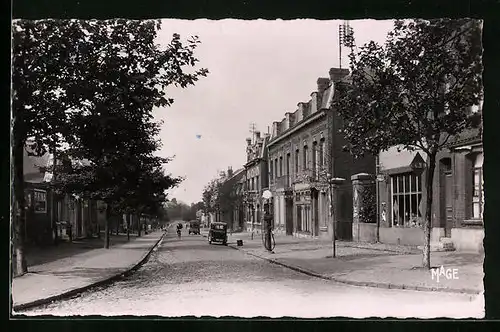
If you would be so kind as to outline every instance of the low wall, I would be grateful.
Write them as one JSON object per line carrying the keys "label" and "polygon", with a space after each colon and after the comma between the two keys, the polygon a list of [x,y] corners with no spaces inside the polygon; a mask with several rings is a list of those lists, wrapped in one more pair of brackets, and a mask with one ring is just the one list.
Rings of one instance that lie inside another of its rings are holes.
{"label": "low wall", "polygon": [[[389,227],[380,227],[380,242],[385,243],[392,244],[396,244],[416,246],[422,246],[424,243],[424,233],[423,229],[417,228],[390,227]],[[431,228],[431,243],[437,243],[444,234],[444,228]]]}
{"label": "low wall", "polygon": [[484,252],[483,245],[484,233],[484,229],[479,229],[457,228],[453,228],[451,231],[451,238],[455,247],[457,251],[483,252]]}
{"label": "low wall", "polygon": [[376,242],[377,224],[375,223],[353,223],[352,226],[352,231],[353,241],[358,242],[365,242],[372,243]]}
{"label": "low wall", "polygon": [[381,227],[379,231],[380,236],[380,240],[382,243],[395,244],[407,245],[418,246],[424,244],[424,235],[423,230],[417,228],[413,228],[385,227]]}

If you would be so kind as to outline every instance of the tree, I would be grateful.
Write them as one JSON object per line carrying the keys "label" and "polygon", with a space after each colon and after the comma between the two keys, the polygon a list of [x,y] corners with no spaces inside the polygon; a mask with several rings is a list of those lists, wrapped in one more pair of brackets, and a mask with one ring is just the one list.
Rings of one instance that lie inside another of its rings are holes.
{"label": "tree", "polygon": [[[178,34],[174,34],[171,42],[164,49],[154,43],[161,21],[136,21],[117,19],[105,21],[63,20],[17,21],[13,23],[13,130],[14,188],[17,214],[14,219],[17,275],[27,272],[23,251],[25,215],[24,182],[22,168],[23,150],[29,137],[33,140],[31,146],[37,155],[42,155],[51,147],[57,149],[63,143],[68,143],[84,152],[77,157],[110,166],[118,161],[112,157],[114,148],[112,142],[107,142],[106,147],[98,144],[82,145],[83,140],[76,135],[84,125],[94,121],[101,124],[104,132],[109,133],[110,119],[119,113],[138,125],[151,118],[153,107],[169,106],[174,100],[166,97],[165,88],[172,85],[184,88],[194,83],[209,72],[203,68],[190,73],[186,72],[186,67],[194,67],[198,61],[194,56],[194,50],[199,42],[196,36],[192,38],[186,44],[182,43]],[[95,131],[95,136],[102,138],[101,131]]]}
{"label": "tree", "polygon": [[437,19],[435,20],[422,20],[396,21],[393,30],[389,34],[384,47],[372,42],[363,46],[356,55],[353,51],[350,56],[351,82],[340,86],[339,98],[333,104],[344,119],[343,133],[348,141],[346,148],[355,156],[360,156],[366,153],[376,154],[393,146],[397,146],[410,151],[417,150],[422,151],[427,157],[427,165],[425,185],[427,195],[424,225],[425,242],[423,252],[423,266],[430,269],[430,239],[433,190],[432,186],[437,153],[445,147],[450,138],[469,128],[478,127],[481,116],[470,112],[471,107],[479,104],[482,97],[481,68],[481,24],[478,20],[462,19]]}
{"label": "tree", "polygon": [[204,189],[202,194],[202,198],[204,209],[204,213],[206,214],[215,213],[217,210],[217,206],[218,184],[216,179],[213,179],[206,185]]}

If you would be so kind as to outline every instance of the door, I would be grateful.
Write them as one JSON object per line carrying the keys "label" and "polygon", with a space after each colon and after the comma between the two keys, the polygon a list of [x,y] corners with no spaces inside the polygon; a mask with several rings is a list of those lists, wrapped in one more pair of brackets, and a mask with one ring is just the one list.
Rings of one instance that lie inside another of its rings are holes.
{"label": "door", "polygon": [[315,193],[313,195],[313,225],[314,235],[317,236],[319,235],[319,194],[316,190]]}
{"label": "door", "polygon": [[285,202],[286,207],[285,208],[286,213],[285,211],[286,229],[286,235],[292,235],[293,233],[293,200],[291,199],[286,199]]}
{"label": "door", "polygon": [[451,230],[453,226],[453,217],[452,184],[453,186],[452,177],[452,172],[448,172],[444,174],[445,182],[445,191],[444,189],[445,195],[445,237],[451,237]]}

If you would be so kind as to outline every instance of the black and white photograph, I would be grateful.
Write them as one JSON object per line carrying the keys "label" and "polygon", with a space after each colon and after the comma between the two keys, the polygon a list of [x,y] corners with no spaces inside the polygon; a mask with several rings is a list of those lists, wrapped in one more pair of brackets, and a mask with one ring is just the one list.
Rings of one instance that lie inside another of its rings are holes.
{"label": "black and white photograph", "polygon": [[12,316],[121,316],[277,318],[485,318],[483,262],[484,258],[483,105],[482,20],[471,18],[315,20],[165,19],[15,19],[11,27],[11,269],[10,298]]}

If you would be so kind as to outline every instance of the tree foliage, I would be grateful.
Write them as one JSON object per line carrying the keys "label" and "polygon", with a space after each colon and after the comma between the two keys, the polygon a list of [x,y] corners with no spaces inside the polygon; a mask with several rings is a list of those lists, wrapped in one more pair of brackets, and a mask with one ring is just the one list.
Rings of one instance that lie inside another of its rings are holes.
{"label": "tree foliage", "polygon": [[348,143],[345,148],[355,156],[360,156],[366,153],[376,154],[393,146],[398,146],[408,150],[418,149],[427,156],[426,184],[427,196],[427,205],[424,224],[425,238],[423,257],[423,266],[430,268],[430,235],[432,203],[432,185],[437,153],[445,147],[450,138],[469,128],[477,127],[480,122],[480,114],[471,112],[472,107],[480,104],[482,97],[482,85],[481,74],[482,70],[481,21],[466,19],[446,19],[424,20],[395,21],[394,30],[389,33],[384,46],[371,42],[361,47],[359,52],[350,54],[351,83],[338,86],[340,92],[333,105],[344,119],[343,133]]}
{"label": "tree foliage", "polygon": [[465,19],[441,19],[437,20],[424,20],[396,21],[393,31],[389,33],[386,44],[382,46],[372,41],[360,48],[360,53],[351,53],[351,83],[339,86],[340,94],[334,102],[335,107],[345,120],[343,133],[349,143],[346,148],[357,156],[367,153],[376,153],[395,145],[402,145],[407,149],[419,149],[427,153],[432,153],[442,148],[450,137],[478,124],[478,118],[470,115],[470,108],[479,104],[482,97],[481,26],[479,21]]}
{"label": "tree foliage", "polygon": [[[13,98],[12,102],[14,122],[13,127],[15,176],[14,185],[19,217],[15,221],[16,245],[19,249],[18,257],[22,256],[23,234],[25,219],[24,207],[23,150],[28,141],[35,155],[40,155],[70,145],[63,153],[67,160],[80,161],[80,165],[67,165],[61,169],[60,186],[71,192],[81,192],[89,197],[103,199],[113,207],[121,206],[125,197],[131,198],[130,204],[148,209],[156,209],[163,196],[160,189],[174,186],[179,180],[159,173],[158,164],[164,164],[168,160],[154,159],[151,152],[158,149],[159,143],[155,137],[159,126],[152,121],[154,108],[169,106],[174,101],[166,95],[166,88],[171,86],[183,88],[190,86],[209,72],[203,68],[193,70],[199,60],[193,54],[200,41],[196,36],[182,42],[179,34],[174,34],[169,44],[164,46],[156,44],[157,31],[161,28],[161,22],[157,20],[136,21],[120,19],[106,21],[64,20],[52,20],[34,21],[18,20],[13,23]],[[140,187],[144,189],[150,186],[155,188],[139,200],[134,194],[127,196],[127,192],[139,191],[138,186],[147,175],[153,176],[154,182]],[[146,173],[140,174],[148,164]]]}

